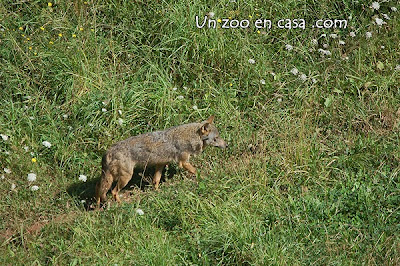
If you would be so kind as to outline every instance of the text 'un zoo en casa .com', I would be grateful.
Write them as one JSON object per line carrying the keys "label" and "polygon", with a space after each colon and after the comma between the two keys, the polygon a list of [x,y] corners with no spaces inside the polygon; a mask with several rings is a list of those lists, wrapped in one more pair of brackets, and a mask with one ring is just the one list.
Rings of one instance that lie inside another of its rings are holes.
{"label": "text 'un zoo en casa .com'", "polygon": [[[307,26],[305,19],[278,19],[274,20],[268,19],[258,19],[251,21],[248,19],[240,19],[242,20],[227,18],[217,19],[213,19],[206,16],[202,17],[196,16],[195,18],[196,28],[208,28],[213,29],[217,28],[230,29],[245,29],[253,26],[258,29],[270,29],[274,27],[282,29],[305,29]],[[323,29],[336,28],[343,29],[347,28],[348,21],[344,19],[319,19],[310,24],[312,28],[318,28]]]}

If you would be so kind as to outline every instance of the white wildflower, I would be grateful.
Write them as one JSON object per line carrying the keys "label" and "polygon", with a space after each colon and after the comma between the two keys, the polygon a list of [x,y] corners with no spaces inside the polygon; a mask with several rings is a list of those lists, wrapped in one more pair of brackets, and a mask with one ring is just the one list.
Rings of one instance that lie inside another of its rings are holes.
{"label": "white wildflower", "polygon": [[178,88],[177,87],[173,87],[172,89],[173,91],[177,91]]}
{"label": "white wildflower", "polygon": [[119,115],[122,115],[122,110],[119,109],[118,112]]}
{"label": "white wildflower", "polygon": [[329,35],[331,38],[335,39],[339,36],[337,34],[333,33]]}
{"label": "white wildflower", "polygon": [[47,141],[43,141],[42,143],[45,147],[50,148],[52,144],[51,143]]}
{"label": "white wildflower", "polygon": [[8,151],[3,152],[7,155],[9,155],[11,153]]}
{"label": "white wildflower", "polygon": [[329,46],[328,44],[323,44],[323,48],[327,49]]}
{"label": "white wildflower", "polygon": [[32,116],[29,117],[30,120],[34,120],[35,118]]}
{"label": "white wildflower", "polygon": [[396,71],[400,71],[400,65],[396,65],[395,70]]}
{"label": "white wildflower", "polygon": [[248,63],[253,64],[255,64],[255,60],[254,59],[250,59],[249,58]]}
{"label": "white wildflower", "polygon": [[26,151],[24,152],[28,152],[29,151],[29,147],[28,146],[24,146],[23,149]]}
{"label": "white wildflower", "polygon": [[264,85],[266,84],[266,81],[263,79],[261,79],[260,82],[263,86]]}
{"label": "white wildflower", "polygon": [[95,125],[92,123],[88,123],[89,128],[90,127],[93,127]]}
{"label": "white wildflower", "polygon": [[339,45],[345,45],[345,42],[343,40],[339,40]]}
{"label": "white wildflower", "polygon": [[35,191],[39,190],[39,187],[36,185],[35,185],[31,187],[31,191]]}
{"label": "white wildflower", "polygon": [[298,75],[299,72],[297,68],[293,68],[290,72],[294,75]]}
{"label": "white wildflower", "polygon": [[87,176],[83,175],[79,175],[79,180],[85,182],[87,181]]}
{"label": "white wildflower", "polygon": [[33,158],[35,155],[35,153],[34,152],[30,152],[30,154]]}
{"label": "white wildflower", "polygon": [[86,200],[82,199],[81,202],[83,204],[87,203],[86,202]]}
{"label": "white wildflower", "polygon": [[321,34],[320,38],[321,37],[326,37],[326,34]]}
{"label": "white wildflower", "polygon": [[61,116],[65,119],[69,118],[68,117],[68,114],[64,114]]}
{"label": "white wildflower", "polygon": [[390,20],[390,18],[387,14],[383,13],[382,12],[382,16],[385,18],[383,19]]}
{"label": "white wildflower", "polygon": [[183,86],[183,89],[185,90],[189,89],[185,86]]}
{"label": "white wildflower", "polygon": [[6,174],[10,174],[11,172],[11,170],[7,168],[5,168],[3,169]]}
{"label": "white wildflower", "polygon": [[370,32],[366,32],[365,37],[366,35],[367,40],[368,39],[372,37],[372,33]]}
{"label": "white wildflower", "polygon": [[0,177],[1,180],[5,179],[5,177],[3,173]]}
{"label": "white wildflower", "polygon": [[214,17],[215,15],[215,13],[213,12],[209,12],[208,14],[210,18]]}
{"label": "white wildflower", "polygon": [[119,118],[118,120],[118,124],[121,125],[123,125],[124,121],[122,118]]}
{"label": "white wildflower", "polygon": [[317,44],[318,46],[318,40],[316,39],[312,39],[311,41],[312,45],[316,46]]}
{"label": "white wildflower", "polygon": [[381,49],[385,49],[385,46],[383,45],[382,44]]}
{"label": "white wildflower", "polygon": [[300,81],[301,79],[304,83],[307,79],[307,76],[303,73],[302,73],[299,78],[300,78]]}
{"label": "white wildflower", "polygon": [[282,102],[282,98],[278,97],[280,98],[277,98],[277,102],[280,102],[278,103]]}
{"label": "white wildflower", "polygon": [[134,211],[139,215],[144,215],[144,213],[142,209],[139,208]]}
{"label": "white wildflower", "polygon": [[286,44],[285,48],[287,48],[285,49],[289,51],[293,50],[293,46],[289,44]]}
{"label": "white wildflower", "polygon": [[317,79],[313,77],[312,80],[313,83],[317,83]]}
{"label": "white wildflower", "polygon": [[36,180],[36,174],[34,173],[29,173],[27,178],[29,182],[32,182]]}
{"label": "white wildflower", "polygon": [[9,137],[8,136],[4,134],[0,134],[1,138],[5,141],[7,141]]}
{"label": "white wildflower", "polygon": [[107,105],[109,103],[106,101],[102,101],[103,106],[104,105]]}
{"label": "white wildflower", "polygon": [[379,3],[375,1],[375,2],[372,3],[371,8],[375,10],[379,10],[380,6],[380,4]]}
{"label": "white wildflower", "polygon": [[391,9],[393,12],[397,12],[397,8],[395,7],[391,7]]}
{"label": "white wildflower", "polygon": [[355,32],[351,32],[349,33],[350,37],[354,38],[356,36]]}
{"label": "white wildflower", "polygon": [[102,108],[101,111],[103,112],[107,112],[107,109],[106,108]]}
{"label": "white wildflower", "polygon": [[323,55],[330,56],[331,54],[332,53],[328,50],[325,50],[320,48],[320,49],[317,50],[322,54],[320,55]]}
{"label": "white wildflower", "polygon": [[387,23],[382,20],[383,19],[377,18],[375,18],[375,22],[378,26],[382,26],[382,25]]}
{"label": "white wildflower", "polygon": [[195,105],[192,107],[194,110],[198,110],[198,109],[197,105]]}
{"label": "white wildflower", "polygon": [[180,95],[176,98],[179,100],[185,99],[184,98],[184,96]]}
{"label": "white wildflower", "polygon": [[11,185],[11,190],[13,190],[17,187],[16,186],[13,182]]}

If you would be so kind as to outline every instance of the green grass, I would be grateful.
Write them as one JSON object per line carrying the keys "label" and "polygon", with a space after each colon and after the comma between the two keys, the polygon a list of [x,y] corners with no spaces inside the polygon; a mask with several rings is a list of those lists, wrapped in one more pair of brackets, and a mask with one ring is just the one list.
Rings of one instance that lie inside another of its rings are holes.
{"label": "green grass", "polygon": [[[373,10],[369,1],[210,1],[206,3],[191,1],[55,1],[50,8],[45,1],[4,1],[0,3],[0,134],[9,136],[8,140],[0,139],[0,183],[0,264],[6,264],[189,265],[327,265],[400,265],[400,186],[399,182],[400,160],[400,34],[399,13],[390,7],[400,7],[396,1],[380,2],[380,10]],[[216,114],[215,122],[222,136],[231,145],[225,150],[207,149],[192,161],[200,172],[197,183],[172,163],[158,192],[147,185],[151,173],[145,173],[142,182],[139,175],[123,192],[125,202],[102,211],[90,211],[94,187],[100,175],[102,154],[110,145],[129,136],[203,119]],[[256,29],[196,29],[194,17],[214,11],[216,18],[258,19],[305,18],[307,29],[272,29],[258,33]],[[349,19],[349,27],[345,29],[314,29],[310,22],[320,19]],[[374,23],[376,17],[383,18],[384,13],[391,17],[381,28]],[[294,67],[307,76],[304,81],[290,72]],[[36,173],[35,182],[27,182],[27,173]],[[322,56],[318,49],[330,50],[332,56]],[[88,176],[87,183],[78,179],[80,174]],[[49,141],[53,146],[46,148],[42,141]],[[144,215],[137,215],[136,208],[144,210]],[[284,47],[288,44],[294,46],[291,52]],[[366,38],[366,32],[372,32],[372,38]],[[35,184],[40,190],[30,191]]]}

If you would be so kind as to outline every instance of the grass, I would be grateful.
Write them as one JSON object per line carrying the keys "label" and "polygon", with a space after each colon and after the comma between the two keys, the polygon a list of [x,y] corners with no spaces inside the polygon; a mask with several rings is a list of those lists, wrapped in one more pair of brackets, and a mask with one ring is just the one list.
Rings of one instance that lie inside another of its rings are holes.
{"label": "grass", "polygon": [[[228,265],[345,264],[400,265],[400,243],[399,130],[400,126],[399,13],[391,8],[400,8],[396,1],[381,2],[379,10],[372,10],[370,1],[296,1],[281,2],[245,1],[212,1],[205,5],[199,1],[160,2],[106,1],[56,1],[50,6],[44,1],[0,2],[0,113],[0,175],[4,176],[0,190],[0,264],[45,264]],[[157,193],[147,183],[151,173],[138,174],[123,192],[124,202],[102,211],[90,210],[95,183],[99,179],[101,155],[110,145],[129,136],[207,118],[211,113],[216,115],[216,124],[222,136],[231,145],[225,150],[207,149],[192,162],[200,171],[197,184],[173,163],[168,169]],[[247,29],[196,29],[194,17],[215,11],[215,18],[257,19],[304,18],[307,22],[307,29],[273,29],[258,32],[253,26]],[[326,19],[349,19],[347,29],[317,29],[311,27],[313,20]],[[381,26],[376,25],[375,18],[383,18],[386,13],[391,19]],[[38,176],[32,183],[27,180],[28,172]],[[79,181],[79,175],[87,175],[87,182]],[[320,49],[331,52],[331,56],[323,56]],[[43,140],[52,143],[50,148],[43,146]],[[297,68],[300,74],[292,75],[292,68]],[[144,215],[136,214],[138,207],[144,211]],[[35,184],[40,190],[30,191]]]}

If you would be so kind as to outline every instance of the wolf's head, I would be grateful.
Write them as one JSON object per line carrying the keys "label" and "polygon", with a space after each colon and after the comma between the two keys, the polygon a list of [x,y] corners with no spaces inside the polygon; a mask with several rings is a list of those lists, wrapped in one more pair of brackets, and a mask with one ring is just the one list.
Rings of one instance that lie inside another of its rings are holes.
{"label": "wolf's head", "polygon": [[219,133],[217,129],[212,123],[214,119],[214,116],[210,116],[208,119],[200,123],[202,124],[200,130],[199,128],[199,132],[203,141],[204,146],[212,146],[221,148],[225,148],[227,147],[227,143],[219,136]]}

